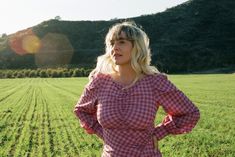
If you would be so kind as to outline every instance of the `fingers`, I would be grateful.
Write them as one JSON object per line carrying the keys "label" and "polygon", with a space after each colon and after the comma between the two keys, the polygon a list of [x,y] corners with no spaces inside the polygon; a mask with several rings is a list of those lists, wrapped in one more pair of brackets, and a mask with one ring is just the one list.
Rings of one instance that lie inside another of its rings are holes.
{"label": "fingers", "polygon": [[155,136],[153,137],[154,141],[154,145],[155,149],[158,149],[158,141],[156,137]]}

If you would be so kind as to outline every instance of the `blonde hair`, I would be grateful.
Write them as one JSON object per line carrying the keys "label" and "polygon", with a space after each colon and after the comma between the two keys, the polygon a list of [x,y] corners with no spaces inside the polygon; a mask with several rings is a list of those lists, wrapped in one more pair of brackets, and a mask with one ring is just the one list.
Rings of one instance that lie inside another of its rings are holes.
{"label": "blonde hair", "polygon": [[121,22],[123,23],[118,23],[112,26],[106,36],[105,41],[106,50],[105,54],[102,55],[97,58],[97,64],[95,69],[90,73],[89,77],[91,80],[91,78],[99,73],[106,74],[116,73],[115,66],[116,66],[113,61],[112,62],[111,55],[112,49],[111,40],[118,40],[120,37],[121,32],[124,32],[128,40],[132,41],[133,47],[131,54],[131,65],[133,69],[136,73],[137,78],[133,81],[132,85],[133,84],[139,79],[141,74],[145,74],[148,75],[153,74],[158,72],[157,68],[153,66],[150,66],[151,58],[151,52],[149,46],[149,39],[145,32],[141,29],[133,22]]}

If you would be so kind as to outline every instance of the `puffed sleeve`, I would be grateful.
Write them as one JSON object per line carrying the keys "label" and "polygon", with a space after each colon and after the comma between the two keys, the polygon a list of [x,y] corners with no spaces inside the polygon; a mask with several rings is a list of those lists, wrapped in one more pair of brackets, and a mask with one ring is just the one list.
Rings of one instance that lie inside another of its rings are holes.
{"label": "puffed sleeve", "polygon": [[98,123],[97,118],[97,102],[98,102],[97,98],[97,94],[99,87],[99,81],[98,77],[94,78],[86,85],[86,86],[79,100],[74,109],[74,112],[80,121],[80,123],[81,127],[85,129],[88,134],[94,134],[98,135],[102,140],[103,138],[103,133],[101,125]]}
{"label": "puffed sleeve", "polygon": [[167,79],[167,76],[162,74],[156,74],[159,76],[156,76],[155,81],[155,93],[157,97],[157,104],[162,106],[164,110],[167,114],[162,123],[155,127],[154,132],[154,134],[158,140],[160,140],[169,134],[177,135],[178,134],[188,133],[189,132],[194,128],[198,121],[200,117],[199,109],[187,98],[185,94],[181,91]]}

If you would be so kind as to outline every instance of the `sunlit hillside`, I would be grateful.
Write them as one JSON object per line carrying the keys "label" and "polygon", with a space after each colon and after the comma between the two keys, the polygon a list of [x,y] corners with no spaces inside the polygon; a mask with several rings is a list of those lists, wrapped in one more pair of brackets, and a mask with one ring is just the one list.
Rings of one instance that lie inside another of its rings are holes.
{"label": "sunlit hillside", "polygon": [[104,38],[110,26],[117,22],[127,20],[133,20],[145,30],[149,36],[152,53],[152,64],[156,65],[161,71],[168,73],[184,73],[217,69],[224,68],[228,68],[234,71],[235,59],[235,19],[235,0],[220,1],[208,0],[191,0],[178,6],[168,9],[164,12],[150,15],[145,15],[129,19],[116,19],[108,21],[69,21],[57,19],[53,19],[43,22],[38,25],[1,38],[0,39],[0,68],[4,69],[9,68],[26,68],[49,67],[56,67],[64,65],[68,65],[72,67],[93,67],[96,61],[96,57],[104,52]]}

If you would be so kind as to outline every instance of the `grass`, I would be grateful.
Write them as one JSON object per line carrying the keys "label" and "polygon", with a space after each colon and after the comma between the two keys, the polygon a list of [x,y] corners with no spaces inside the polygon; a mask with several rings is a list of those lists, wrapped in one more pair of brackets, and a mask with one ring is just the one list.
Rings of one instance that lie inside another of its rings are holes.
{"label": "grass", "polygon": [[[73,113],[74,106],[83,90],[84,86],[87,82],[87,78],[28,78],[24,79],[0,79],[0,86],[0,157],[11,156],[37,156],[41,157],[66,156],[76,156],[87,157],[100,156],[102,151],[102,141],[95,136],[87,135],[80,127],[78,121]],[[201,112],[201,118],[198,124],[190,134],[175,136],[169,136],[160,141],[159,144],[163,156],[180,157],[235,157],[235,114],[235,74],[205,74],[203,75],[170,75],[169,79],[191,99],[199,108]],[[160,122],[164,116],[164,111],[160,109],[158,118],[156,120],[156,124]]]}

